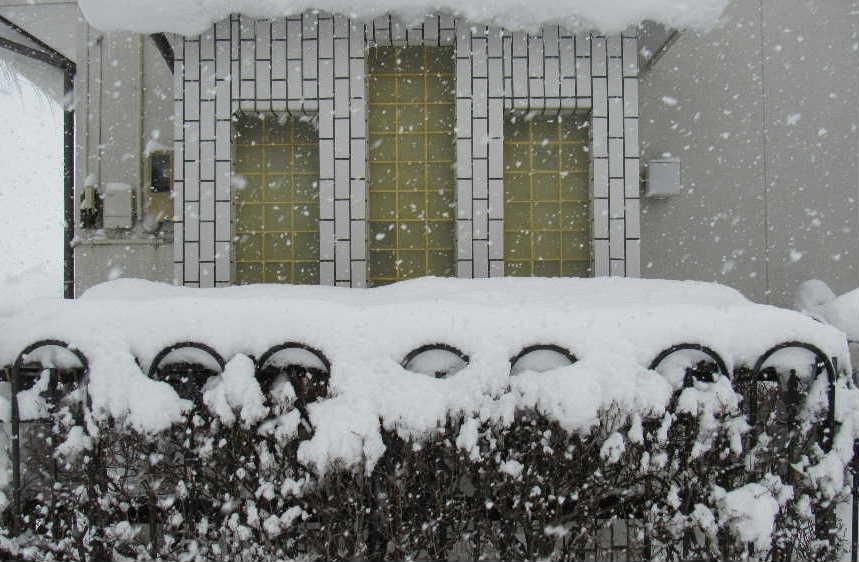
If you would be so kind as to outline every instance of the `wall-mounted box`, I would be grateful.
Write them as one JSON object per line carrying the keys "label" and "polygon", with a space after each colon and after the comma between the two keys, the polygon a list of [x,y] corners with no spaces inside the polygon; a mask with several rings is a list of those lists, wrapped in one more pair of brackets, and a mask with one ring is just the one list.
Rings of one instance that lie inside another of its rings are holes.
{"label": "wall-mounted box", "polygon": [[103,227],[110,229],[132,229],[134,216],[133,195],[133,191],[131,186],[125,183],[111,182],[104,185],[103,204]]}
{"label": "wall-mounted box", "polygon": [[681,190],[681,163],[679,159],[673,158],[664,158],[646,162],[645,190],[643,194],[647,197],[660,198],[672,197],[679,194]]}
{"label": "wall-mounted box", "polygon": [[150,220],[157,228],[162,222],[173,221],[173,201],[172,197],[173,177],[173,151],[162,150],[153,152],[148,156],[146,161],[144,191],[144,224]]}

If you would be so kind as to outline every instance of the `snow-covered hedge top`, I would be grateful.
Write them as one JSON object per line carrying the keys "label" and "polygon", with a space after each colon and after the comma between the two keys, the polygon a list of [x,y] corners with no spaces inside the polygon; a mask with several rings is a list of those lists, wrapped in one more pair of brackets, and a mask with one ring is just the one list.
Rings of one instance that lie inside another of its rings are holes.
{"label": "snow-covered hedge top", "polygon": [[88,355],[125,350],[147,364],[162,348],[180,341],[197,341],[209,344],[227,358],[237,353],[259,355],[271,346],[292,339],[320,348],[336,366],[389,360],[399,362],[408,351],[423,344],[445,342],[470,354],[474,363],[503,364],[522,347],[536,343],[554,343],[568,348],[579,358],[604,355],[623,355],[645,367],[661,349],[680,342],[697,342],[711,346],[730,363],[750,363],[771,345],[792,339],[815,344],[843,362],[847,354],[842,333],[793,311],[752,303],[735,290],[713,283],[614,278],[586,279],[453,279],[425,278],[372,289],[277,285],[240,286],[218,289],[196,289],[125,278],[93,287],[77,301],[37,300],[10,317],[0,319],[0,364],[11,362],[26,345],[46,337],[65,340]]}
{"label": "snow-covered hedge top", "polygon": [[[373,463],[384,450],[378,431],[379,419],[405,435],[430,431],[454,413],[507,418],[514,409],[530,405],[550,413],[568,431],[586,430],[596,422],[599,409],[615,403],[627,414],[644,416],[663,410],[676,382],[647,369],[657,354],[675,344],[687,342],[708,345],[725,359],[729,371],[739,365],[752,365],[764,351],[781,342],[797,340],[815,345],[849,369],[845,338],[841,332],[797,312],[751,303],[734,290],[716,284],[632,279],[448,279],[426,278],[374,289],[292,286],[254,286],[217,289],[191,289],[134,280],[119,280],[93,288],[78,301],[34,301],[18,314],[0,319],[0,364],[8,364],[29,345],[40,340],[60,338],[81,351],[90,361],[89,390],[95,415],[119,418],[141,431],[159,431],[178,421],[188,406],[166,383],[150,380],[144,375],[157,352],[177,342],[194,341],[209,345],[230,361],[223,376],[224,385],[207,399],[217,411],[239,406],[243,413],[262,410],[262,399],[248,355],[259,357],[268,349],[284,342],[299,342],[320,349],[331,362],[330,399],[312,405],[317,434],[302,447],[305,461],[322,466],[332,459]],[[444,380],[405,370],[400,364],[409,351],[435,342],[455,346],[470,357],[468,366]],[[527,346],[552,343],[570,350],[578,359],[575,364],[541,373],[527,372],[511,377],[509,359]],[[811,363],[806,356],[797,362],[803,366]]]}
{"label": "snow-covered hedge top", "polygon": [[520,0],[473,0],[469,2],[412,0],[140,0],[78,0],[82,11],[92,25],[104,31],[165,32],[193,35],[200,33],[208,26],[234,12],[260,18],[276,18],[312,10],[344,14],[359,20],[367,20],[389,13],[396,15],[407,24],[420,23],[428,14],[442,12],[449,13],[475,23],[491,24],[514,30],[522,29],[533,30],[546,23],[561,24],[571,29],[598,30],[607,33],[615,33],[646,20],[653,20],[673,27],[704,28],[711,26],[721,14],[728,0],[563,0],[539,0],[527,2]]}

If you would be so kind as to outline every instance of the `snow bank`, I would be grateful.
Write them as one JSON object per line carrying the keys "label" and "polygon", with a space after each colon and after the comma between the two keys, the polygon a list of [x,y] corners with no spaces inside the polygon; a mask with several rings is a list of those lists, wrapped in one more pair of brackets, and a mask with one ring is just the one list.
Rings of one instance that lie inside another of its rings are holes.
{"label": "snow bank", "polygon": [[859,341],[859,288],[827,301],[819,305],[812,310],[812,314],[843,331],[851,341]]}
{"label": "snow bank", "polygon": [[144,373],[158,351],[181,340],[207,343],[228,359],[239,353],[258,357],[272,345],[295,340],[320,349],[334,364],[332,375],[337,386],[397,367],[407,352],[427,343],[449,343],[472,357],[469,369],[482,373],[498,370],[506,376],[508,359],[525,347],[537,343],[553,343],[568,349],[579,359],[620,355],[640,366],[648,366],[658,352],[681,341],[707,344],[732,364],[753,362],[767,347],[789,340],[801,340],[818,345],[845,365],[846,345],[840,332],[795,312],[753,303],[731,288],[709,283],[612,278],[594,279],[436,279],[426,278],[373,289],[356,289],[308,286],[251,286],[216,289],[193,289],[124,278],[94,287],[76,301],[38,300],[19,313],[0,319],[0,363],[9,363],[29,344],[49,337],[65,340],[91,357],[128,352],[141,361]]}
{"label": "snow bank", "polygon": [[800,284],[796,292],[794,305],[797,310],[818,320],[829,324],[843,331],[851,342],[859,342],[859,288],[836,297],[828,285],[821,280],[813,279]]}
{"label": "snow bank", "polygon": [[[91,360],[90,389],[95,416],[120,418],[139,431],[159,431],[180,419],[188,405],[167,385],[144,376],[157,352],[177,342],[194,341],[210,345],[229,361],[225,373],[208,383],[203,400],[228,423],[253,423],[266,413],[250,359],[283,342],[298,342],[319,349],[331,363],[331,399],[312,404],[308,410],[317,432],[314,438],[302,445],[302,460],[319,466],[338,458],[350,464],[362,459],[371,463],[385,451],[378,433],[379,419],[406,438],[442,426],[450,414],[509,420],[516,409],[533,408],[557,421],[568,431],[588,431],[596,422],[599,409],[613,403],[634,417],[661,412],[680,378],[647,370],[657,353],[682,341],[708,345],[723,357],[731,370],[737,364],[751,365],[766,349],[781,342],[798,340],[814,344],[849,367],[845,340],[839,331],[796,312],[755,304],[730,288],[709,283],[629,279],[422,279],[374,289],[264,285],[215,289],[191,289],[135,280],[116,280],[93,288],[76,301],[36,300],[24,310],[0,320],[0,364],[10,364],[27,345],[43,339],[63,339]],[[400,363],[411,350],[439,342],[461,349],[471,360],[465,368],[444,380],[405,370]],[[509,359],[533,344],[554,344],[570,350],[579,362],[538,374],[526,370],[511,379]],[[690,411],[701,400],[690,395]]]}
{"label": "snow bank", "polygon": [[674,27],[703,29],[715,24],[728,0],[568,0],[561,2],[546,0],[527,2],[520,0],[505,0],[465,2],[414,0],[185,0],[79,0],[80,7],[89,22],[103,31],[168,32],[190,35],[200,34],[207,26],[236,12],[256,18],[276,18],[308,11],[321,11],[344,14],[354,19],[367,20],[390,13],[396,15],[408,25],[419,23],[429,14],[443,12],[477,23],[493,24],[509,29],[536,30],[543,23],[560,24],[575,30],[597,30],[607,33],[615,33],[646,20],[653,20]]}
{"label": "snow bank", "polygon": [[799,311],[813,316],[816,310],[821,306],[835,299],[836,296],[828,285],[824,281],[816,279],[812,279],[801,283],[797,289],[795,296],[794,308]]}
{"label": "snow bank", "polygon": [[[0,268],[0,317],[9,316],[17,312],[23,311],[28,303],[33,299],[44,298],[51,299],[62,296],[62,273],[54,271],[44,265],[40,264],[23,270],[17,273],[5,273],[3,268]],[[17,269],[15,266],[7,269]]]}

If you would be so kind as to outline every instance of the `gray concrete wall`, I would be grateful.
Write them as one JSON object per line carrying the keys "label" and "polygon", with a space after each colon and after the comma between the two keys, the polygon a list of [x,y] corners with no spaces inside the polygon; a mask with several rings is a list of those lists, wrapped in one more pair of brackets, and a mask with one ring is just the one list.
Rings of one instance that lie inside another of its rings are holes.
{"label": "gray concrete wall", "polygon": [[[172,145],[173,123],[173,77],[157,49],[147,36],[128,33],[102,33],[83,23],[78,41],[80,61],[76,83],[78,157],[77,161],[76,186],[79,201],[81,191],[86,184],[101,186],[111,182],[119,182],[131,185],[135,191],[136,216],[142,217],[145,154],[148,148],[168,148]],[[118,276],[130,276],[168,282],[172,281],[172,234],[168,231],[153,235],[144,232],[137,223],[131,230],[91,231],[79,229],[78,236],[81,242],[76,248],[76,293],[80,293],[93,284]]]}
{"label": "gray concrete wall", "polygon": [[77,275],[76,280],[77,296],[93,285],[121,277],[130,278],[138,278],[168,282],[172,280],[172,242],[142,239],[134,240],[107,240],[86,240],[76,247],[76,257]]}
{"label": "gray concrete wall", "polygon": [[[0,0],[0,14],[9,19],[76,62],[75,97],[77,154],[75,175],[76,205],[85,184],[101,186],[109,182],[129,183],[136,191],[137,217],[141,216],[144,155],[147,148],[171,148],[173,140],[173,77],[153,43],[147,36],[127,33],[102,33],[90,27],[83,18],[76,3],[70,0]],[[128,231],[92,231],[76,228],[76,293],[80,293],[91,285],[119,275],[172,282],[172,235],[169,231],[154,237],[136,226]],[[4,50],[0,56],[58,100],[62,99],[62,73]]]}
{"label": "gray concrete wall", "polygon": [[71,60],[77,61],[78,38],[77,29],[83,18],[74,0],[0,0],[0,15],[10,20],[49,45]]}
{"label": "gray concrete wall", "polygon": [[755,300],[789,306],[797,283],[809,278],[821,278],[839,293],[859,286],[859,57],[859,3],[855,0],[734,0],[718,27],[706,34],[684,33],[641,79],[641,137],[645,161],[669,152],[681,159],[683,167],[683,194],[666,200],[642,200],[642,276],[713,280],[733,285]]}

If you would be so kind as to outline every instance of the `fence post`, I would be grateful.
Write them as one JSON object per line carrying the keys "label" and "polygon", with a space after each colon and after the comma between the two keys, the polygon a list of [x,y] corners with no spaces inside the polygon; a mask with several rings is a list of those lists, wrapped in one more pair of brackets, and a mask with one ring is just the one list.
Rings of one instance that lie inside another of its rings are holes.
{"label": "fence post", "polygon": [[11,529],[13,535],[17,535],[19,530],[19,522],[21,515],[21,483],[20,460],[20,429],[19,410],[17,396],[19,384],[19,374],[17,364],[11,368],[7,367],[7,371],[10,383],[11,399],[11,450],[13,489],[13,508]]}
{"label": "fence post", "polygon": [[859,526],[859,440],[854,442],[854,455],[852,461],[852,491],[851,500],[852,506],[851,529],[851,562],[856,562],[859,557],[859,529],[856,528]]}

